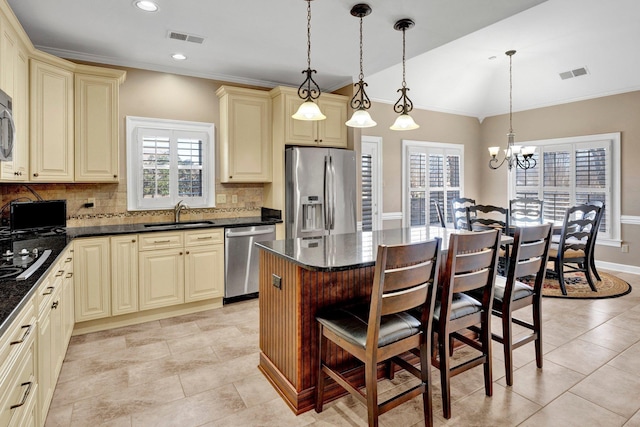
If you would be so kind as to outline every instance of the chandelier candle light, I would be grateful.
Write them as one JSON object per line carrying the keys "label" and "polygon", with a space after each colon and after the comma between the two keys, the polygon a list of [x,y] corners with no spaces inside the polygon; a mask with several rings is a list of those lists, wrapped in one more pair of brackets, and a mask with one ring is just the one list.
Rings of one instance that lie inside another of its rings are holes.
{"label": "chandelier candle light", "polygon": [[405,74],[405,44],[406,46],[405,34],[406,30],[412,28],[415,24],[413,20],[406,18],[397,21],[394,26],[394,30],[402,31],[403,37],[402,66],[402,87],[396,92],[401,92],[401,96],[394,106],[394,111],[400,114],[390,128],[392,130],[411,130],[420,128],[409,114],[413,108],[413,104],[406,93],[410,89],[406,87]]}
{"label": "chandelier candle light", "polygon": [[[498,162],[497,156],[500,150],[497,146],[488,148],[491,158],[488,165],[492,169],[498,169],[506,160],[509,170],[516,166],[526,170],[535,167],[537,162],[533,157],[535,150],[534,146],[522,147],[514,144],[514,139],[515,135],[512,126],[512,56],[517,52],[514,50],[510,50],[504,53],[509,57],[509,123],[508,144],[506,149],[504,150],[505,156],[502,161]],[[522,159],[518,156],[522,154]]]}
{"label": "chandelier candle light", "polygon": [[360,64],[359,82],[353,84],[356,90],[354,95],[350,102],[351,108],[355,110],[350,120],[345,123],[348,127],[362,128],[375,127],[377,123],[373,120],[367,110],[371,105],[370,99],[366,93],[365,88],[368,84],[364,82],[363,65],[363,17],[368,16],[372,10],[368,4],[356,4],[350,11],[351,15],[360,19],[360,42],[359,46],[360,52]]}
{"label": "chandelier candle light", "polygon": [[296,113],[292,115],[292,118],[297,120],[314,121],[327,119],[326,117],[320,110],[317,104],[312,100],[319,98],[321,92],[319,87],[311,75],[317,71],[311,68],[311,62],[310,58],[311,52],[311,0],[305,0],[307,3],[307,69],[302,71],[302,74],[306,74],[306,78],[298,89],[298,96],[306,101],[301,104]]}

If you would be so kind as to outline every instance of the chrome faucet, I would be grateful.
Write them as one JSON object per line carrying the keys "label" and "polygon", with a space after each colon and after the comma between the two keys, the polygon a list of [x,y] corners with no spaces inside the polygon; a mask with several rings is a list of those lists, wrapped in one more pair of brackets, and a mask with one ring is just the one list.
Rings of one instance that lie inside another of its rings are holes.
{"label": "chrome faucet", "polygon": [[180,215],[182,210],[188,210],[188,206],[182,202],[184,200],[180,200],[174,207],[174,222],[179,224],[180,220]]}

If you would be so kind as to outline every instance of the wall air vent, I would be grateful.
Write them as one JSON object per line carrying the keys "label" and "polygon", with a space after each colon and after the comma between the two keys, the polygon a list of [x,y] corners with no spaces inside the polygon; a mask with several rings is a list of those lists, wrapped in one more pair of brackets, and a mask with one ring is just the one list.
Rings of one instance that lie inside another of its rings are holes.
{"label": "wall air vent", "polygon": [[559,73],[560,79],[564,80],[575,77],[583,76],[588,74],[588,71],[585,66],[580,68],[574,69],[572,70]]}
{"label": "wall air vent", "polygon": [[168,36],[168,38],[177,40],[190,42],[194,43],[201,44],[204,42],[204,37],[202,37],[185,33],[182,33],[174,31],[169,31]]}

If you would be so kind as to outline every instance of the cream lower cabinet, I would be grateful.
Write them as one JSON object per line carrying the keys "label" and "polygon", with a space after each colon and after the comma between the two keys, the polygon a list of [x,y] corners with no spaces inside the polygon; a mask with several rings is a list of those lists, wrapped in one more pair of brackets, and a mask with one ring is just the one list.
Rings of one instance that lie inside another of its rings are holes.
{"label": "cream lower cabinet", "polygon": [[16,318],[8,327],[0,339],[0,426],[20,426],[29,425],[29,418],[33,416],[38,393],[36,349],[37,327],[36,311],[33,297],[20,312]]}
{"label": "cream lower cabinet", "polygon": [[139,255],[139,310],[146,310],[184,303],[184,248],[182,232],[160,232],[158,233],[140,234]]}
{"label": "cream lower cabinet", "polygon": [[138,235],[110,236],[111,270],[111,304],[112,308],[111,313],[113,316],[136,312],[138,311]]}
{"label": "cream lower cabinet", "polygon": [[37,370],[38,393],[37,424],[44,425],[53,394],[62,366],[74,324],[74,293],[73,248],[68,248],[58,259],[49,273],[38,287],[35,298],[38,311]]}
{"label": "cream lower cabinet", "polygon": [[224,296],[224,229],[203,229],[185,232],[185,303]]}
{"label": "cream lower cabinet", "polygon": [[74,252],[75,258],[73,264],[74,271],[75,303],[75,321],[79,322],[107,317],[111,316],[111,270],[109,244],[109,237],[98,237],[96,238],[82,238],[74,241]]}

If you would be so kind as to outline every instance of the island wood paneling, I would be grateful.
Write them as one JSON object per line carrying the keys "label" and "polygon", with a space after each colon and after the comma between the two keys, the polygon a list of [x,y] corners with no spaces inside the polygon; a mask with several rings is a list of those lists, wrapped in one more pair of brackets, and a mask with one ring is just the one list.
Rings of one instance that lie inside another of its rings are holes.
{"label": "island wood paneling", "polygon": [[[318,328],[315,318],[317,312],[326,308],[369,299],[372,285],[374,266],[341,271],[325,272],[308,270],[275,254],[260,250],[260,368],[296,414],[313,409],[318,359]],[[328,349],[329,356],[328,363],[355,378],[363,378],[361,369],[354,369],[361,365],[343,350],[331,345]],[[336,384],[325,391],[326,400],[330,400],[346,392]],[[281,288],[274,287],[272,279],[274,274],[281,277]],[[379,376],[385,375],[381,366]]]}

